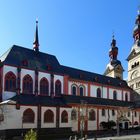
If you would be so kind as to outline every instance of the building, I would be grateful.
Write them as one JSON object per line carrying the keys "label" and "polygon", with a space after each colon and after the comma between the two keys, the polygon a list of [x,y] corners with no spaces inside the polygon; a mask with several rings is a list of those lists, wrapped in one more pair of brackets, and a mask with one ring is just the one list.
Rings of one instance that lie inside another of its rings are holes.
{"label": "building", "polygon": [[140,67],[139,62],[140,64],[140,14],[139,12],[136,18],[135,25],[133,32],[134,43],[132,47],[131,51],[127,59],[128,63],[128,85],[138,93],[140,94]]}
{"label": "building", "polygon": [[122,116],[126,118],[119,122],[122,128],[126,128],[140,124],[140,111],[138,107],[131,110],[128,108],[134,106],[135,103],[133,98],[134,94],[133,90],[129,87],[126,81],[122,80],[123,76],[123,68],[120,61],[117,59],[118,47],[117,49],[115,39],[113,38],[109,55],[111,59],[106,70],[105,75],[102,75],[61,65],[55,56],[45,53],[39,51],[38,22],[36,22],[36,30],[33,50],[19,46],[14,45],[5,53],[0,58],[0,101],[1,99],[0,108],[0,130],[1,136],[4,135],[10,137],[21,134],[25,129],[35,128],[41,131],[47,135],[57,133],[64,132],[68,133],[73,132],[85,132],[99,130],[103,129],[102,122],[114,121],[116,124]]}
{"label": "building", "polygon": [[111,44],[111,49],[109,50],[109,54],[110,60],[109,64],[108,64],[105,72],[104,75],[109,76],[115,78],[123,79],[123,72],[124,70],[122,66],[120,61],[117,59],[118,51],[118,47],[116,47],[116,40],[114,38],[114,34],[113,37]]}

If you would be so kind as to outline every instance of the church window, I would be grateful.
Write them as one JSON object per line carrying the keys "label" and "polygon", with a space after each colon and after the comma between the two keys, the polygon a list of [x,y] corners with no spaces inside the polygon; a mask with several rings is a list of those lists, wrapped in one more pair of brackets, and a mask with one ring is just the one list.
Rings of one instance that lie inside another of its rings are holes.
{"label": "church window", "polygon": [[117,100],[117,92],[115,90],[113,93],[113,99],[116,100]]}
{"label": "church window", "polygon": [[30,94],[34,93],[33,92],[33,81],[31,76],[30,75],[26,75],[25,77],[24,75],[23,82],[23,93]]}
{"label": "church window", "polygon": [[92,110],[94,109],[90,110],[89,115],[89,120],[93,121],[96,120],[96,114],[94,110]]}
{"label": "church window", "polygon": [[132,69],[138,66],[139,66],[139,62],[136,62],[132,65],[131,66]]}
{"label": "church window", "polygon": [[58,79],[55,83],[55,94],[56,96],[61,94],[61,83]]}
{"label": "church window", "polygon": [[125,93],[125,101],[128,101],[128,95],[129,94]]}
{"label": "church window", "polygon": [[80,96],[83,96],[84,94],[84,87],[82,86],[80,86]]}
{"label": "church window", "polygon": [[64,110],[61,115],[61,123],[68,123],[68,115],[67,111]]}
{"label": "church window", "polygon": [[14,73],[12,72],[8,72],[5,76],[5,91],[10,91],[15,92],[16,90],[16,77]]}
{"label": "church window", "polygon": [[97,98],[101,98],[101,89],[99,88],[97,88]]}
{"label": "church window", "polygon": [[140,87],[140,82],[137,82],[136,84],[136,88]]}
{"label": "church window", "polygon": [[135,120],[134,125],[138,125],[138,122],[136,121]]}
{"label": "church window", "polygon": [[30,109],[26,109],[23,114],[23,119],[22,117],[23,121],[22,119],[23,123],[34,123],[35,115],[32,109],[28,108]]}
{"label": "church window", "polygon": [[105,109],[102,109],[102,116],[105,116],[106,112],[105,114]]}
{"label": "church window", "polygon": [[115,116],[115,110],[112,110],[112,116]]}
{"label": "church window", "polygon": [[77,113],[75,109],[73,109],[71,113],[71,120],[76,120],[77,118]]}
{"label": "church window", "polygon": [[130,117],[130,112],[128,112],[127,116]]}
{"label": "church window", "polygon": [[44,113],[44,122],[47,123],[53,123],[54,121],[54,115],[53,111],[51,111],[50,109],[48,110]]}
{"label": "church window", "polygon": [[137,116],[137,112],[135,110],[134,115],[136,118]]}
{"label": "church window", "polygon": [[43,95],[49,95],[49,87],[48,80],[46,78],[42,78],[40,82],[40,94]]}
{"label": "church window", "polygon": [[76,85],[72,85],[72,95],[76,95],[77,93],[77,86]]}

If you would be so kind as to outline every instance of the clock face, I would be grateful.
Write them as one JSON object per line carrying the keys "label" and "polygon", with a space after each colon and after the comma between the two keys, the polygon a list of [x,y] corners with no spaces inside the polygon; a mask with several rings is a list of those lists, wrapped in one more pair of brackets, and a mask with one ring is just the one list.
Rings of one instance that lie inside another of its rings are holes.
{"label": "clock face", "polygon": [[139,72],[138,71],[134,71],[131,76],[131,79],[135,79],[135,78],[139,77]]}

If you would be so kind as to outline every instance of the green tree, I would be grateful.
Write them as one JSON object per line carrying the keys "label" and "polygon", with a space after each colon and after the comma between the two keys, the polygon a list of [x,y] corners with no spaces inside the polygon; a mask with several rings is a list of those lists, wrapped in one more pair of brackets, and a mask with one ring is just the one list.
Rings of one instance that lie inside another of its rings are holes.
{"label": "green tree", "polygon": [[24,140],[37,140],[37,133],[31,129],[31,130],[27,132],[24,138]]}

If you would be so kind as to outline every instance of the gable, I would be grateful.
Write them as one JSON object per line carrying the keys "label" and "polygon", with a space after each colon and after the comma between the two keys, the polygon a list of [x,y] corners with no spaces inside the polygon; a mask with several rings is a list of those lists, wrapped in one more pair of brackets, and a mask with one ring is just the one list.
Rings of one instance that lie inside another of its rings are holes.
{"label": "gable", "polygon": [[128,61],[132,59],[140,54],[140,52],[136,52],[134,48],[129,55],[126,60]]}

